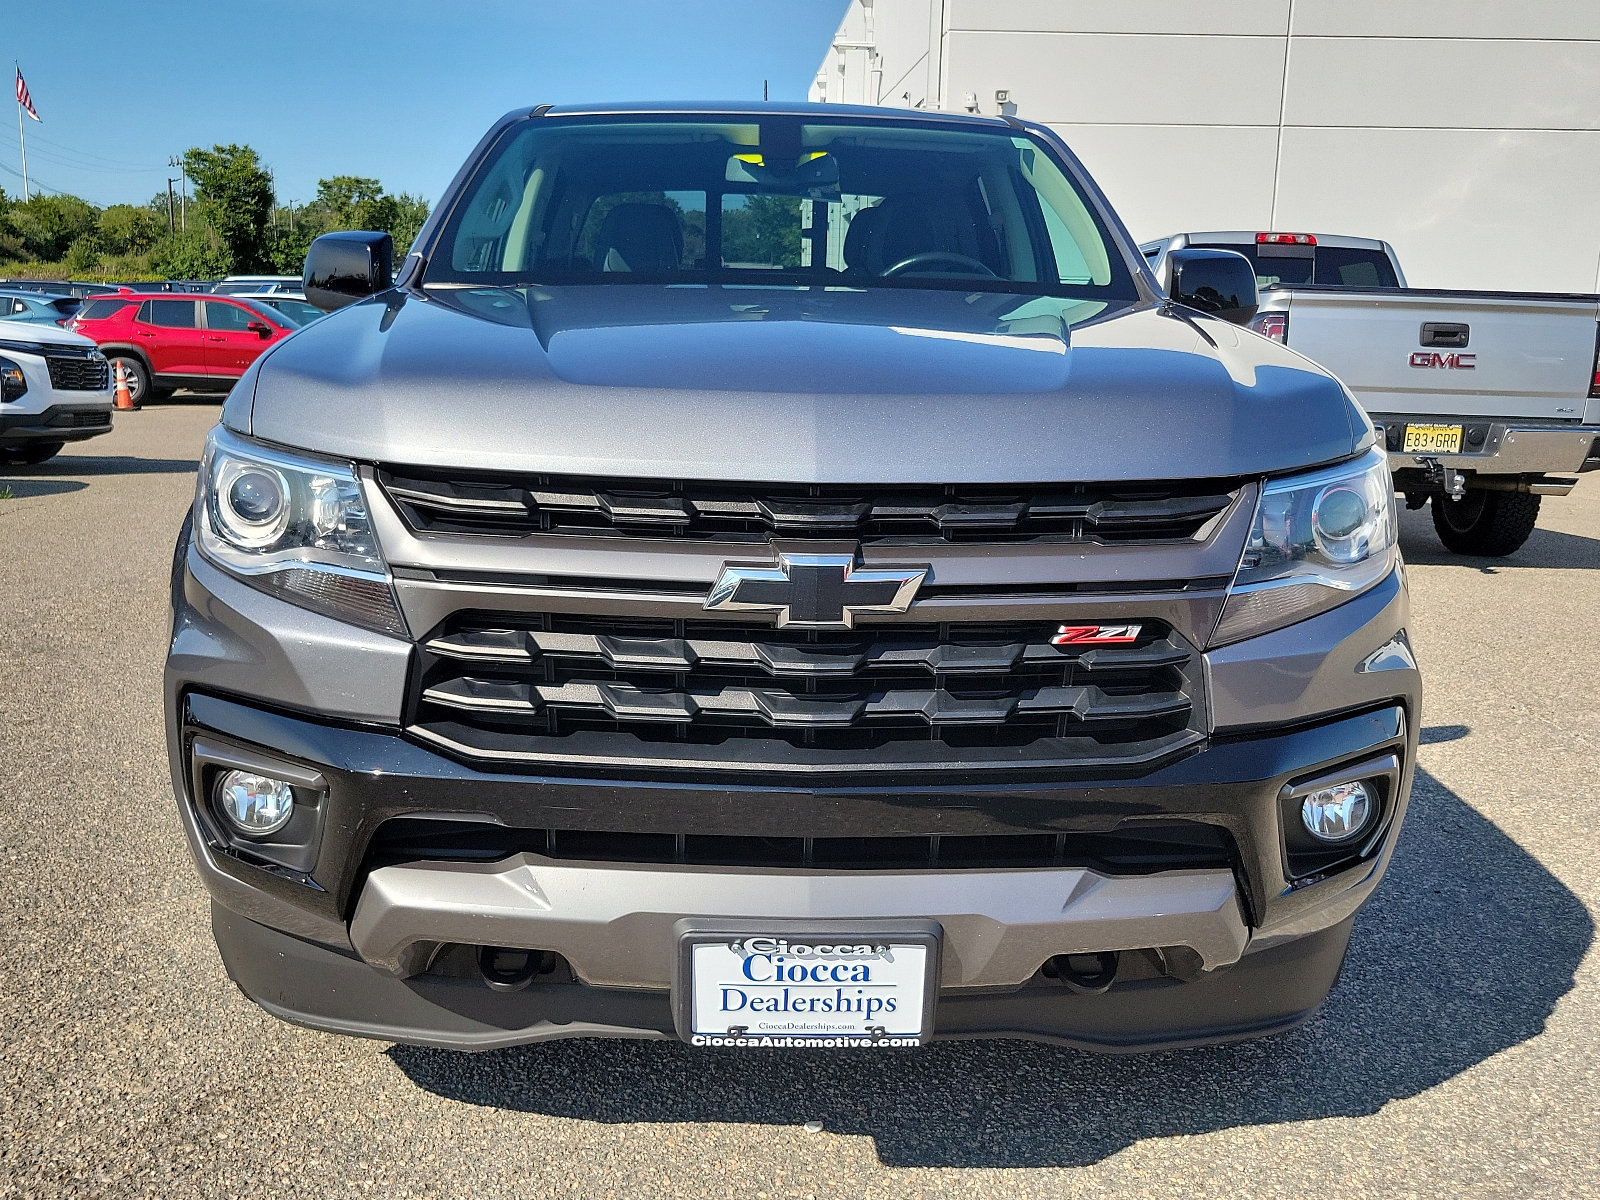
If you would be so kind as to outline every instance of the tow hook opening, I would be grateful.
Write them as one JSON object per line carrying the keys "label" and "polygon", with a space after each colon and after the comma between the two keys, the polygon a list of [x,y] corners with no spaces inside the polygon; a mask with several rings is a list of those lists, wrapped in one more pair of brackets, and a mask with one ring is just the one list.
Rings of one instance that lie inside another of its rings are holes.
{"label": "tow hook opening", "polygon": [[1082,995],[1099,995],[1109,990],[1115,980],[1120,962],[1120,950],[1099,952],[1056,955],[1046,962],[1043,969],[1045,975],[1055,978],[1070,990]]}
{"label": "tow hook opening", "polygon": [[488,946],[478,948],[477,958],[478,970],[488,987],[497,992],[516,992],[528,987],[536,977],[553,969],[555,956],[548,951]]}

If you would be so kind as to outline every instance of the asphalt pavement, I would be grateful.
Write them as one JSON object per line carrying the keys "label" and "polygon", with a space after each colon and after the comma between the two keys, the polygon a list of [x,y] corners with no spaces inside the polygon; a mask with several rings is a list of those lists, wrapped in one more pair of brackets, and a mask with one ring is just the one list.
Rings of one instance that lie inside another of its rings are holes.
{"label": "asphalt pavement", "polygon": [[568,1042],[467,1057],[313,1033],[268,1018],[232,988],[210,942],[207,903],[178,830],[163,748],[160,691],[170,554],[216,403],[191,400],[118,415],[115,430],[38,468],[0,468],[0,631],[0,1197],[694,1197],[1441,1196],[1600,1196],[1600,975],[1594,941],[1600,870],[1600,476],[1546,505],[1539,532],[1511,560],[1453,560],[1436,543],[1425,511],[1404,518],[1416,647],[1427,677],[1421,770],[1400,854],[1356,931],[1343,980],[1320,1015],[1292,1034],[1239,1046],[1110,1058],[1019,1042],[960,1043],[862,1056],[698,1051],[675,1043]]}

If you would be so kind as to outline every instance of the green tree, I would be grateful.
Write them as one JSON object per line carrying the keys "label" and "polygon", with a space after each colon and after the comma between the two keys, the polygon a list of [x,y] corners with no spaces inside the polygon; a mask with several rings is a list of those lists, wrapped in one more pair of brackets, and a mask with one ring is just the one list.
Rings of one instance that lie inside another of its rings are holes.
{"label": "green tree", "polygon": [[269,245],[268,256],[275,271],[284,274],[300,274],[311,240],[322,230],[313,223],[303,219],[298,221],[292,231],[285,222],[273,230]]}
{"label": "green tree", "polygon": [[723,212],[722,257],[725,262],[794,269],[801,265],[800,199],[796,197],[775,195],[749,195],[742,206],[728,208]]}
{"label": "green tree", "polygon": [[394,224],[387,230],[394,237],[396,261],[408,253],[423,225],[430,214],[430,206],[423,198],[405,192],[394,197],[395,211]]}
{"label": "green tree", "polygon": [[252,148],[235,144],[214,146],[210,151],[192,147],[184,156],[184,169],[195,185],[197,209],[226,248],[231,270],[258,271],[267,265],[270,236],[270,218],[274,202],[272,180]]}
{"label": "green tree", "polygon": [[232,269],[234,261],[228,249],[217,236],[208,230],[193,227],[187,232],[168,236],[156,245],[150,256],[150,265],[155,272],[172,279],[213,279],[228,275]]}
{"label": "green tree", "polygon": [[41,193],[30,197],[27,201],[11,203],[8,214],[27,254],[41,261],[55,261],[61,258],[72,243],[96,228],[99,214],[95,208],[74,195],[46,195]]}
{"label": "green tree", "polygon": [[313,203],[328,216],[330,230],[372,230],[391,232],[398,216],[397,199],[384,193],[380,181],[372,178],[349,176],[335,176],[319,181],[317,196]]}
{"label": "green tree", "polygon": [[96,232],[92,231],[82,235],[73,242],[66,251],[63,261],[70,275],[77,276],[92,273],[99,265],[103,247]]}
{"label": "green tree", "polygon": [[18,260],[25,254],[23,240],[12,219],[10,210],[12,203],[5,195],[3,188],[0,188],[0,260]]}
{"label": "green tree", "polygon": [[106,252],[115,255],[142,254],[150,250],[168,232],[164,216],[160,217],[148,209],[127,205],[114,205],[101,212],[98,224],[98,237]]}

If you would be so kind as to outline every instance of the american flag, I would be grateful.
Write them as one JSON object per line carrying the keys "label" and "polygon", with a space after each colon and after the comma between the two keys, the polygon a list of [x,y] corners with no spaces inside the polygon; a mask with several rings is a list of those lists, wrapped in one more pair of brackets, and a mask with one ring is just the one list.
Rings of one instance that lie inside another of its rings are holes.
{"label": "american flag", "polygon": [[16,77],[16,97],[18,102],[31,118],[37,121],[41,120],[38,115],[31,100],[31,97],[19,67]]}

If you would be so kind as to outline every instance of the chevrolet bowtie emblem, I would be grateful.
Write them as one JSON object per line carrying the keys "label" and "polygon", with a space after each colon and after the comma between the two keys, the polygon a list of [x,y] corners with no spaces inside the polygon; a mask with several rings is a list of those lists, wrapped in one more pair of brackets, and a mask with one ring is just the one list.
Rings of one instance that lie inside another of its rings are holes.
{"label": "chevrolet bowtie emblem", "polygon": [[895,613],[906,611],[929,570],[929,566],[860,567],[854,554],[780,552],[777,565],[727,563],[704,603],[706,610],[775,613],[779,627],[822,628],[852,628],[856,614]]}

